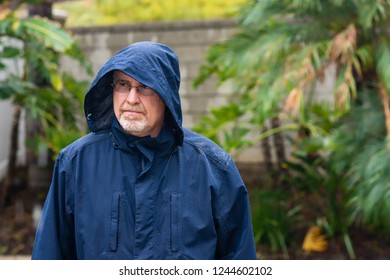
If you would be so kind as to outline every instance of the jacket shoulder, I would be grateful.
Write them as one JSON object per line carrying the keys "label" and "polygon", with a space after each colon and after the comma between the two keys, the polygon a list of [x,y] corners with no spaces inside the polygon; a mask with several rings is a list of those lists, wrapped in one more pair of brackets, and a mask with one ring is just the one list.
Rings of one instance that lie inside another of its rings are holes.
{"label": "jacket shoulder", "polygon": [[96,143],[103,141],[110,137],[111,137],[111,131],[103,131],[105,132],[94,133],[92,132],[82,137],[81,137],[61,150],[60,155],[63,158],[68,159],[73,157],[76,153],[85,148]]}
{"label": "jacket shoulder", "polygon": [[213,141],[191,130],[183,128],[184,138],[183,143],[192,147],[199,152],[205,155],[209,159],[219,166],[222,169],[226,170],[232,159],[230,155]]}

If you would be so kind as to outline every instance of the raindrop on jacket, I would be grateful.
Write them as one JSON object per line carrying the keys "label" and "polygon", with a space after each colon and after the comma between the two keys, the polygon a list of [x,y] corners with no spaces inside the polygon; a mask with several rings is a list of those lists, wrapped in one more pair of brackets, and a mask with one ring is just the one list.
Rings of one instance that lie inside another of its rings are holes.
{"label": "raindrop on jacket", "polygon": [[[175,53],[165,45],[149,42],[140,42],[128,46],[113,56],[98,73],[85,97],[85,115],[91,133],[81,138],[62,150],[56,161],[50,188],[44,207],[40,224],[37,230],[32,259],[252,259],[256,259],[247,190],[231,157],[213,142],[183,127],[179,92],[180,80],[179,61]],[[154,90],[162,99],[166,106],[165,124],[158,137],[135,137],[124,133],[114,115],[112,101],[112,82],[114,70],[119,70]]]}

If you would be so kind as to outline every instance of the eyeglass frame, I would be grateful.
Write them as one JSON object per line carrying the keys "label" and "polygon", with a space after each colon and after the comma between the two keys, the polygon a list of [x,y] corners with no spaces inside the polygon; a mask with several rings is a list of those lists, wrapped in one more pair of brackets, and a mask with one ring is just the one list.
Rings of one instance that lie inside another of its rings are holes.
{"label": "eyeglass frame", "polygon": [[[137,93],[141,95],[142,96],[152,96],[154,95],[154,91],[149,87],[145,85],[141,84],[137,86],[133,86],[129,81],[125,80],[118,79],[117,81],[110,84],[112,86],[113,90],[117,91],[117,92],[126,94],[130,93],[133,88],[135,88]],[[119,90],[117,87],[118,84],[126,84],[126,86],[120,86],[123,88],[127,88],[127,90],[126,91],[122,90]]]}

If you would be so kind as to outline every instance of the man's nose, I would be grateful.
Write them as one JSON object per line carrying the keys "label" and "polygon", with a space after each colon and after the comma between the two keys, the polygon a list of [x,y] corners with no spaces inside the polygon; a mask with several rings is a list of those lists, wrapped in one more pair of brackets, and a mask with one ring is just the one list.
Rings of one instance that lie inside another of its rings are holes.
{"label": "man's nose", "polygon": [[127,99],[126,99],[128,103],[130,103],[135,104],[133,103],[138,103],[140,99],[139,94],[136,87],[132,87],[129,92],[127,96]]}

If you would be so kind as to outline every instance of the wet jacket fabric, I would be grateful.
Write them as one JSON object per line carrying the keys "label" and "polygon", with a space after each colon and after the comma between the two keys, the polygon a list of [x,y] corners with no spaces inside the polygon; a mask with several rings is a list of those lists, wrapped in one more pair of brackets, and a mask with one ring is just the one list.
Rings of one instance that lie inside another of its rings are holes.
{"label": "wet jacket fabric", "polygon": [[[37,230],[32,259],[244,259],[256,259],[247,190],[231,157],[213,142],[183,127],[179,94],[180,78],[179,63],[176,54],[164,44],[141,42],[126,47],[111,58],[98,73],[85,97],[85,113],[91,133],[81,138],[62,150],[56,161],[51,185],[45,204],[41,221]],[[137,137],[125,134],[114,116],[112,105],[112,70],[120,70],[158,93],[167,107],[164,126],[158,137]]]}

